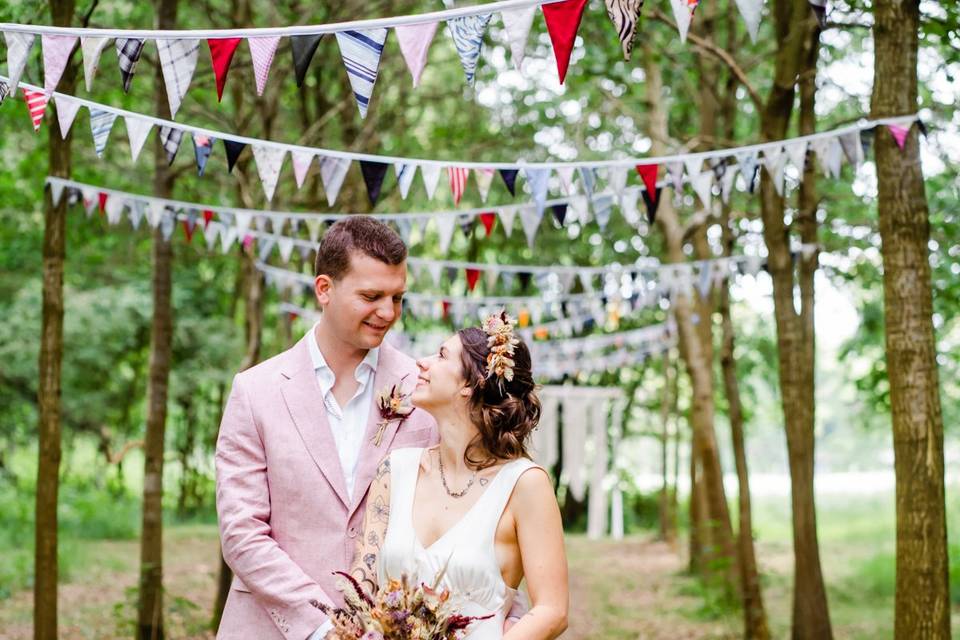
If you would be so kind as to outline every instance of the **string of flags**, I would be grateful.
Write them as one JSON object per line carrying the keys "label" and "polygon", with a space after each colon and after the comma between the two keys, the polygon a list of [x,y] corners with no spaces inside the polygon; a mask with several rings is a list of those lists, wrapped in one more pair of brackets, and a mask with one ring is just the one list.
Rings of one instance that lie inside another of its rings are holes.
{"label": "string of flags", "polygon": [[[54,27],[0,23],[7,49],[8,70],[14,92],[39,35],[44,75],[44,93],[51,94],[57,87],[67,64],[77,46],[82,51],[86,89],[90,92],[103,52],[113,41],[125,93],[129,91],[147,41],[155,42],[172,115],[174,118],[191,85],[198,64],[202,39],[206,43],[220,101],[236,50],[245,40],[249,50],[257,96],[264,92],[281,39],[289,38],[296,83],[301,87],[324,35],[334,34],[362,119],[367,115],[388,33],[393,31],[416,88],[427,62],[429,49],[440,23],[444,23],[458,54],[467,84],[472,86],[486,31],[494,15],[499,13],[515,65],[520,69],[536,10],[540,8],[553,48],[560,83],[563,84],[587,0],[508,0],[483,5],[387,19],[362,20],[336,24],[264,29],[200,30],[172,31]],[[625,60],[630,59],[643,0],[605,0],[607,13],[616,28]],[[684,41],[696,4],[695,0],[671,0],[681,37]],[[737,4],[755,41],[763,0],[737,0]]]}

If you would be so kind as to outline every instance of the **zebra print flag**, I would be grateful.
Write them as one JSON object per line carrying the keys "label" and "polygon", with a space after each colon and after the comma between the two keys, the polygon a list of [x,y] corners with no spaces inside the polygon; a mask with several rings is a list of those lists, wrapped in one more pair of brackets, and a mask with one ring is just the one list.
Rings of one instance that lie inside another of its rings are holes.
{"label": "zebra print flag", "polygon": [[336,33],[336,37],[360,113],[361,118],[365,118],[376,80],[380,61],[388,31],[385,27],[366,30],[351,30]]}
{"label": "zebra print flag", "polygon": [[483,39],[487,26],[492,18],[492,14],[465,16],[447,21],[448,28],[452,37],[466,75],[467,84],[472,85],[474,81],[477,64],[481,51]]}
{"label": "zebra print flag", "polygon": [[616,28],[623,49],[624,60],[630,60],[638,22],[643,4],[643,0],[605,0],[608,15]]}

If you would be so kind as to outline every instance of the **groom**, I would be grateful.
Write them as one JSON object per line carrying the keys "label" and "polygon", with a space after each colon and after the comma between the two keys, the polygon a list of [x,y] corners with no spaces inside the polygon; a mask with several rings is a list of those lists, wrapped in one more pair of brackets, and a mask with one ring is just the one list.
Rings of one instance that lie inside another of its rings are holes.
{"label": "groom", "polygon": [[332,225],[317,249],[315,291],[322,314],[315,326],[291,349],[237,375],[224,412],[216,450],[217,502],[223,556],[235,575],[218,632],[217,639],[277,639],[302,640],[322,638],[330,627],[325,615],[309,602],[343,605],[332,571],[348,571],[362,525],[366,493],[379,464],[392,448],[429,446],[437,441],[436,425],[425,411],[413,411],[406,420],[385,420],[376,402],[377,395],[397,385],[405,392],[412,390],[418,374],[414,360],[384,342],[385,335],[399,317],[406,286],[406,246],[393,230],[368,216],[351,216]]}

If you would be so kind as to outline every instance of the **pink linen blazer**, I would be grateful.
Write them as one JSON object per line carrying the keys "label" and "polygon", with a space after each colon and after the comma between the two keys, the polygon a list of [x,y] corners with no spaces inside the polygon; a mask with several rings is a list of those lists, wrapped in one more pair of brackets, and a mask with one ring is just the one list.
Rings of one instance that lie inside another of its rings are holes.
{"label": "pink linen blazer", "polygon": [[[427,412],[417,409],[401,425],[390,423],[378,448],[372,442],[381,415],[375,405],[370,410],[367,431],[357,466],[353,500],[348,499],[344,477],[305,337],[289,350],[237,375],[223,415],[216,450],[217,506],[223,556],[235,575],[218,631],[217,639],[305,640],[327,619],[309,600],[342,606],[342,597],[335,587],[334,570],[348,571],[357,538],[361,531],[367,492],[379,463],[395,448],[432,446],[438,439],[435,422]],[[404,391],[412,390],[418,374],[414,360],[383,342],[374,379],[374,394],[401,381]]]}

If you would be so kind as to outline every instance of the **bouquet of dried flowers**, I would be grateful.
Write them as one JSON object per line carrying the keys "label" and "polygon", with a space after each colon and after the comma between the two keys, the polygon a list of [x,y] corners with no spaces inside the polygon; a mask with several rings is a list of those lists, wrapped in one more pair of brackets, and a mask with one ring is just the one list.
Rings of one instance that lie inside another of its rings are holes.
{"label": "bouquet of dried flowers", "polygon": [[373,596],[369,595],[353,577],[343,572],[335,572],[342,578],[336,585],[345,595],[345,608],[334,608],[316,601],[310,603],[329,616],[334,628],[327,637],[337,640],[455,640],[460,639],[471,623],[491,617],[473,617],[460,615],[449,590],[438,588],[444,572],[440,572],[432,586],[411,583],[406,576],[396,579],[392,579]]}

